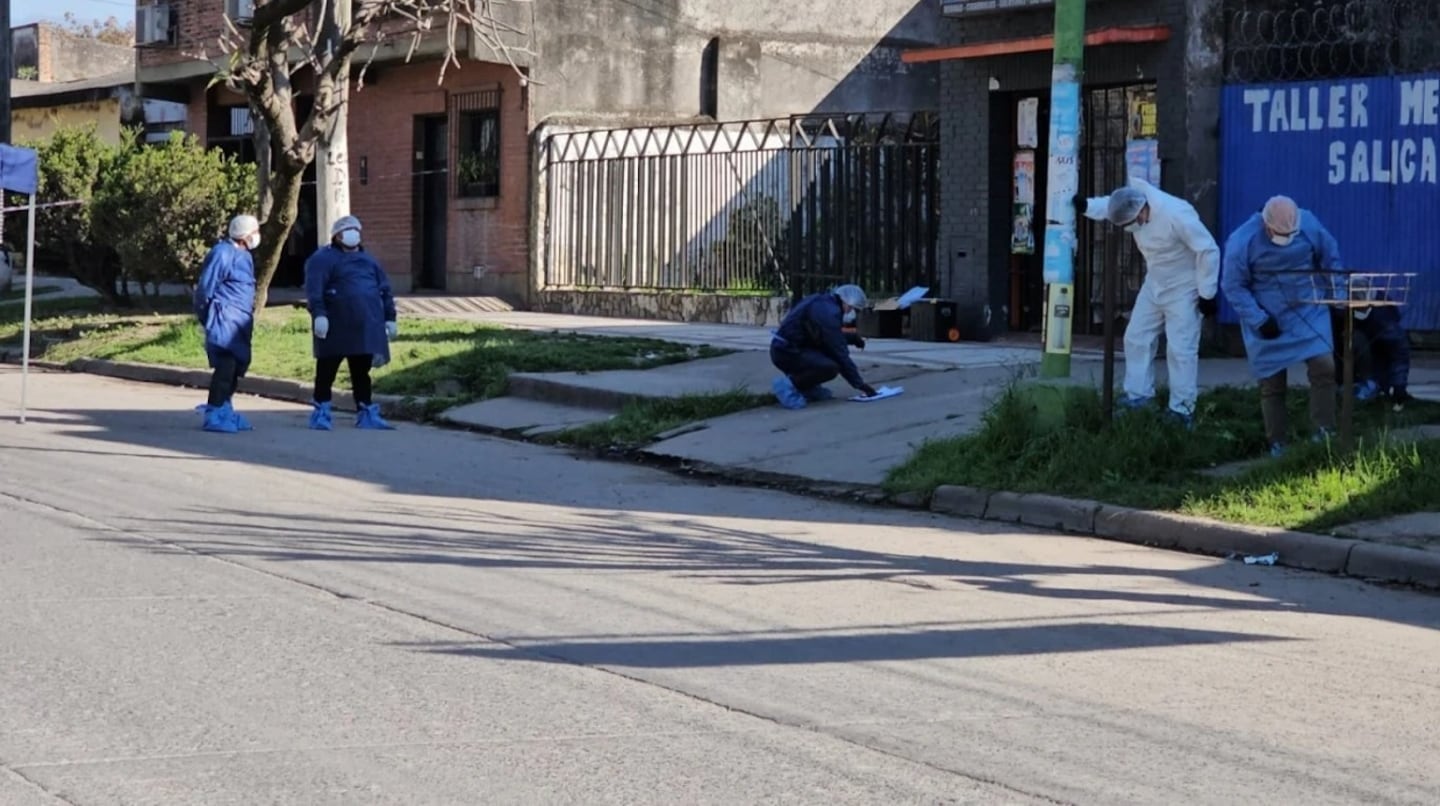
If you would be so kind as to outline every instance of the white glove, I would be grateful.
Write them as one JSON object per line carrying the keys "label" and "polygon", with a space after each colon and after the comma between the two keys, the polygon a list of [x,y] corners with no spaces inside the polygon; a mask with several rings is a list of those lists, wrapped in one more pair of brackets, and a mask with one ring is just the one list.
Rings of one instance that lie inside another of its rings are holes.
{"label": "white glove", "polygon": [[395,321],[387,321],[385,326],[387,335],[390,340],[394,340],[398,335],[398,323]]}
{"label": "white glove", "polygon": [[328,316],[319,316],[314,318],[313,327],[313,332],[315,337],[322,340],[326,338],[328,334],[329,326]]}

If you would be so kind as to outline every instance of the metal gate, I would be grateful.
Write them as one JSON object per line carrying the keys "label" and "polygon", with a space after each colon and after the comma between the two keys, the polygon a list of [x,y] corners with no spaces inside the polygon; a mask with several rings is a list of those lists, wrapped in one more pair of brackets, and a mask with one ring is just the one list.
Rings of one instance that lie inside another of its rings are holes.
{"label": "metal gate", "polygon": [[547,288],[692,291],[740,294],[801,296],[842,282],[857,282],[874,296],[893,293],[917,284],[935,286],[939,214],[938,121],[933,113],[828,116],[553,134],[543,144],[542,180],[545,193],[543,280]]}
{"label": "metal gate", "polygon": [[[1143,260],[1131,237],[1114,227],[1081,218],[1079,235],[1081,247],[1076,272],[1077,332],[1103,333],[1103,282],[1106,264],[1114,265],[1119,286],[1116,293],[1117,315],[1133,308],[1145,271]],[[1155,89],[1154,83],[1121,87],[1088,89],[1083,110],[1081,181],[1082,196],[1107,196],[1127,182],[1127,131],[1130,124],[1131,92]]]}

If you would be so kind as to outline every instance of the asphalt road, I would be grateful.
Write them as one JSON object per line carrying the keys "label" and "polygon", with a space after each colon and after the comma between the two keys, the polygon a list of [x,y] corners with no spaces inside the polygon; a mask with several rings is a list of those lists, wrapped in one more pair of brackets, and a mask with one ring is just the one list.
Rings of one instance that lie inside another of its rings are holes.
{"label": "asphalt road", "polygon": [[393,432],[308,432],[300,406],[243,399],[257,431],[237,436],[199,432],[198,393],[73,375],[32,375],[30,423],[17,425],[18,373],[5,367],[0,380],[0,804],[192,804],[1289,803],[1440,803],[1440,598],[1288,570],[699,483],[649,469],[588,461],[532,446],[412,426]]}

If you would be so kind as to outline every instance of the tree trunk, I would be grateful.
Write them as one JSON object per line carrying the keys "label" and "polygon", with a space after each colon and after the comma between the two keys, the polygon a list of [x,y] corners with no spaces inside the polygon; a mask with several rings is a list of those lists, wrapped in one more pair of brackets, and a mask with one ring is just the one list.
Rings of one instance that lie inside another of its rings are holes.
{"label": "tree trunk", "polygon": [[271,135],[268,125],[251,104],[251,114],[253,125],[252,137],[255,149],[256,175],[258,194],[258,209],[257,218],[262,222],[268,220],[273,204],[273,197],[270,179],[272,162]]}
{"label": "tree trunk", "polygon": [[287,160],[281,160],[270,176],[272,196],[271,214],[266,220],[261,229],[262,242],[255,255],[257,285],[255,299],[256,311],[262,311],[268,303],[268,292],[284,250],[286,241],[297,218],[299,198],[305,164],[293,164]]}

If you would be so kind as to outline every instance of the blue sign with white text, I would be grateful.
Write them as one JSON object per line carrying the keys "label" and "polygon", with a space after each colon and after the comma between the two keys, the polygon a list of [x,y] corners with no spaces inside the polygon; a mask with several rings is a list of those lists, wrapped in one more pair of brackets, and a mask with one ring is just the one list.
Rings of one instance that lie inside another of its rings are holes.
{"label": "blue sign with white text", "polygon": [[[1337,239],[1344,267],[1352,272],[1417,272],[1403,314],[1405,328],[1422,331],[1440,331],[1440,158],[1440,73],[1379,78],[1230,86],[1223,90],[1219,244],[1274,195],[1286,195],[1314,214]],[[1222,306],[1222,322],[1236,321],[1228,304]]]}

